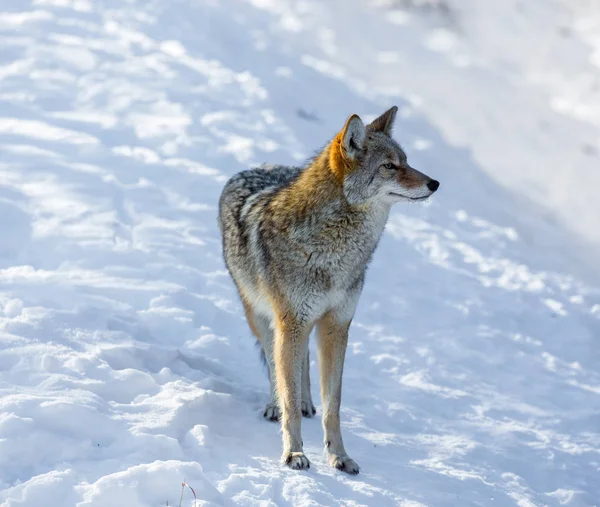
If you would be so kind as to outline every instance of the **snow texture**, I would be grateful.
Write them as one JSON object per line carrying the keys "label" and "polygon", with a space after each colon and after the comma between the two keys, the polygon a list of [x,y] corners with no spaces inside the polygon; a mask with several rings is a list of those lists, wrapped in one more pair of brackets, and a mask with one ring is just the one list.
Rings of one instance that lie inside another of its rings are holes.
{"label": "snow texture", "polygon": [[[600,125],[600,14],[592,1],[292,1],[284,0],[3,0],[0,15],[0,499],[1,507],[154,507],[179,505],[182,480],[195,489],[199,505],[496,506],[591,506],[600,504],[600,334],[598,129]],[[442,183],[430,204],[396,204],[372,265],[351,332],[343,385],[342,424],[346,447],[362,471],[352,478],[327,466],[323,452],[317,364],[310,363],[318,416],[302,423],[306,451],[314,466],[304,473],[282,467],[279,426],[261,418],[268,396],[268,381],[233,285],[224,268],[216,219],[216,199],[231,174],[258,163],[301,163],[337,132],[352,112],[367,121],[395,103],[400,107],[395,133],[414,165]],[[193,506],[191,490],[185,488],[182,505]]]}

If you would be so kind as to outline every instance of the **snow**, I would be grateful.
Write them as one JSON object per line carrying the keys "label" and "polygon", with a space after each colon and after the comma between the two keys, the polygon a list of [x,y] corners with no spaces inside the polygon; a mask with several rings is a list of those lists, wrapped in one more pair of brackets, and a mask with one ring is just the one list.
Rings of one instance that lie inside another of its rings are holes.
{"label": "snow", "polygon": [[[450,505],[592,506],[600,499],[600,384],[598,340],[600,333],[600,202],[595,196],[600,176],[597,169],[599,13],[592,2],[477,2],[473,0],[404,2],[398,1],[179,0],[171,1],[4,0],[0,18],[0,506],[178,506],[183,480],[195,490],[199,505]],[[362,469],[354,478],[328,468],[323,453],[317,366],[313,349],[311,371],[318,416],[303,420],[303,438],[312,466],[308,472],[293,472],[280,464],[280,429],[261,417],[269,397],[267,378],[221,255],[215,212],[219,193],[228,176],[255,163],[299,163],[325,143],[354,111],[368,121],[394,103],[400,107],[395,135],[404,145],[414,166],[441,181],[440,190],[429,204],[396,206],[373,262],[351,332],[343,384],[342,423],[346,448]],[[184,489],[182,505],[193,505],[192,490]]]}

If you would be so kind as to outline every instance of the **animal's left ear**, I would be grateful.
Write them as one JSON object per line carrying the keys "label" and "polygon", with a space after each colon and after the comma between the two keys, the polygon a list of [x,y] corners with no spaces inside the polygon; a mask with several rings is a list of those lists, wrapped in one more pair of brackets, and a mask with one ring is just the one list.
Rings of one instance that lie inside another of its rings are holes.
{"label": "animal's left ear", "polygon": [[370,131],[377,132],[381,132],[389,136],[390,136],[393,126],[398,108],[397,106],[394,106],[388,110],[380,116],[371,122],[366,128]]}
{"label": "animal's left ear", "polygon": [[346,156],[351,159],[355,159],[358,154],[363,149],[366,133],[365,127],[359,115],[353,114],[347,120],[341,132],[341,145]]}

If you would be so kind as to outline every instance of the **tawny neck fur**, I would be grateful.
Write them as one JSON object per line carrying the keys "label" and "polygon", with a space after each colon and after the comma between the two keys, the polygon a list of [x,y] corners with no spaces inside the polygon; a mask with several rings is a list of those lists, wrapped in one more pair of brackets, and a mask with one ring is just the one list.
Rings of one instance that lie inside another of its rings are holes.
{"label": "tawny neck fur", "polygon": [[295,182],[286,191],[285,199],[294,209],[297,216],[305,216],[325,207],[330,207],[336,203],[349,212],[356,211],[347,201],[344,195],[343,186],[345,174],[354,169],[352,164],[343,155],[341,145],[341,138],[338,134],[321,153],[314,158],[310,165],[306,168]]}

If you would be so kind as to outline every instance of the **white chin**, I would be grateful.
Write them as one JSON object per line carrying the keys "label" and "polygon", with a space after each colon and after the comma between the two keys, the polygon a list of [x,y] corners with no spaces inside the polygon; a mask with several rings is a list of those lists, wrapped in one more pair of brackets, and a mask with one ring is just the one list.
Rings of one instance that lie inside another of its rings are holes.
{"label": "white chin", "polygon": [[430,193],[423,195],[407,195],[391,192],[386,195],[386,200],[393,203],[405,201],[408,202],[414,202],[425,201],[432,194]]}

